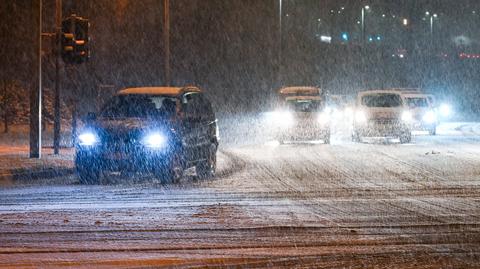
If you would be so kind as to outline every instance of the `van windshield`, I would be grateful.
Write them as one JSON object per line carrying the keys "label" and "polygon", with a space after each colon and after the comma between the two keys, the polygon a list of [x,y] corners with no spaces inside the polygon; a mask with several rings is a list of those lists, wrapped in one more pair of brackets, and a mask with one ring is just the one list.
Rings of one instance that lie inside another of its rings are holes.
{"label": "van windshield", "polygon": [[380,93],[378,94],[372,94],[363,96],[361,100],[362,104],[368,107],[398,107],[402,105],[402,101],[400,95],[396,94],[384,93],[386,94]]}
{"label": "van windshield", "polygon": [[423,98],[419,97],[420,98],[406,98],[406,102],[409,107],[412,108],[417,108],[419,107],[424,108],[428,107],[428,103],[427,98]]}
{"label": "van windshield", "polygon": [[119,95],[111,98],[105,105],[100,114],[101,117],[112,118],[170,118],[175,114],[176,108],[176,98],[168,96],[154,95]]}
{"label": "van windshield", "polygon": [[295,99],[291,100],[286,101],[288,105],[289,109],[290,109],[297,112],[316,112],[320,110],[322,106],[322,104],[321,100],[317,100],[299,99]]}

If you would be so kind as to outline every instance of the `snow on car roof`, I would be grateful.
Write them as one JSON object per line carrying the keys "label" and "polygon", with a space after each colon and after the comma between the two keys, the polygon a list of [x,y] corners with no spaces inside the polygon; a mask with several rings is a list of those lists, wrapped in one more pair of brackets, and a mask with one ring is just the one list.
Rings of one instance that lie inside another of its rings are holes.
{"label": "snow on car roof", "polygon": [[401,95],[402,93],[403,92],[397,89],[384,89],[382,90],[368,90],[359,92],[358,95],[360,96],[374,94],[397,94]]}
{"label": "snow on car roof", "polygon": [[168,95],[175,96],[187,91],[192,92],[201,92],[201,90],[195,87],[138,87],[134,88],[127,88],[122,90],[118,92],[118,95],[136,94],[157,95]]}
{"label": "snow on car roof", "polygon": [[319,87],[298,86],[292,86],[294,87],[289,87],[281,88],[279,91],[280,94],[285,94],[283,95],[292,94],[300,94],[298,95],[305,94],[317,94],[317,95],[321,93],[321,89],[317,88]]}

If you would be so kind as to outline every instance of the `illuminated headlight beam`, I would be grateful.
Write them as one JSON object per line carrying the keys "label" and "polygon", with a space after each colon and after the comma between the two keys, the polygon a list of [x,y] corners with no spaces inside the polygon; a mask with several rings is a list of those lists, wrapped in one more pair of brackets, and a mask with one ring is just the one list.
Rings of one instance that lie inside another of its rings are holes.
{"label": "illuminated headlight beam", "polygon": [[152,148],[156,148],[156,149],[165,147],[167,140],[165,136],[163,134],[159,133],[152,133],[147,135],[146,135],[143,141],[143,144],[148,147]]}
{"label": "illuminated headlight beam", "polygon": [[83,133],[82,133],[78,136],[79,142],[80,145],[87,146],[92,146],[98,143],[99,141],[97,135],[92,132],[85,132]]}

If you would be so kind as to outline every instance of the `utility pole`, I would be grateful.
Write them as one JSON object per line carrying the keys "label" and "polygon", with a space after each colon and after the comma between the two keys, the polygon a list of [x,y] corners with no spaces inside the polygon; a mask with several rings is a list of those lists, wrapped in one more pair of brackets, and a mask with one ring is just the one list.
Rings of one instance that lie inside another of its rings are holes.
{"label": "utility pole", "polygon": [[169,9],[170,11],[169,4],[170,0],[164,0],[164,35],[165,57],[165,80],[166,86],[170,86],[171,81],[170,64],[170,28]]}
{"label": "utility pole", "polygon": [[60,142],[61,123],[60,106],[60,65],[61,43],[61,33],[62,11],[62,0],[56,0],[56,17],[55,21],[56,25],[55,60],[55,88],[54,111],[54,135],[53,139],[54,149],[54,154],[59,154]]}
{"label": "utility pole", "polygon": [[283,8],[282,3],[283,5],[283,0],[279,0],[279,4],[278,25],[278,35],[279,33],[278,40],[278,70],[277,79],[278,87],[282,87],[283,59],[283,39],[282,35],[283,35],[282,23],[283,15]]}
{"label": "utility pole", "polygon": [[41,158],[41,126],[42,110],[41,112],[42,104],[42,22],[42,0],[38,0],[38,30],[36,38],[38,43],[37,60],[38,67],[37,72],[38,80],[31,89],[30,98],[30,155],[29,153],[30,158]]}

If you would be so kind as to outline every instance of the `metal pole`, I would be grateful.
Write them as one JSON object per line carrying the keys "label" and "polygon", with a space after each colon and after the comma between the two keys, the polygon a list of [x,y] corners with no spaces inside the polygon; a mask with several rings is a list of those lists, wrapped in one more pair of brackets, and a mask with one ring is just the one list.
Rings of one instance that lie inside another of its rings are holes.
{"label": "metal pole", "polygon": [[282,86],[282,82],[283,62],[283,37],[282,39],[283,31],[282,18],[283,12],[283,8],[282,3],[283,5],[283,0],[279,0],[279,42],[278,61],[278,86]]}
{"label": "metal pole", "polygon": [[56,38],[55,61],[55,89],[54,112],[54,135],[53,139],[54,149],[54,154],[59,154],[60,142],[61,123],[60,106],[60,65],[59,61],[61,48],[61,29],[62,7],[62,0],[56,0]]}
{"label": "metal pole", "polygon": [[166,86],[170,86],[171,81],[170,64],[170,33],[169,6],[169,0],[164,0],[164,33],[165,55],[165,80]]}
{"label": "metal pole", "polygon": [[362,31],[361,35],[362,39],[362,43],[365,43],[365,38],[366,40],[365,35],[365,9],[366,8],[362,7],[361,14],[361,31]]}
{"label": "metal pole", "polygon": [[41,158],[41,129],[42,107],[42,22],[42,0],[38,0],[38,33],[37,40],[38,44],[37,59],[37,72],[38,80],[35,86],[31,88],[30,101],[30,158]]}

